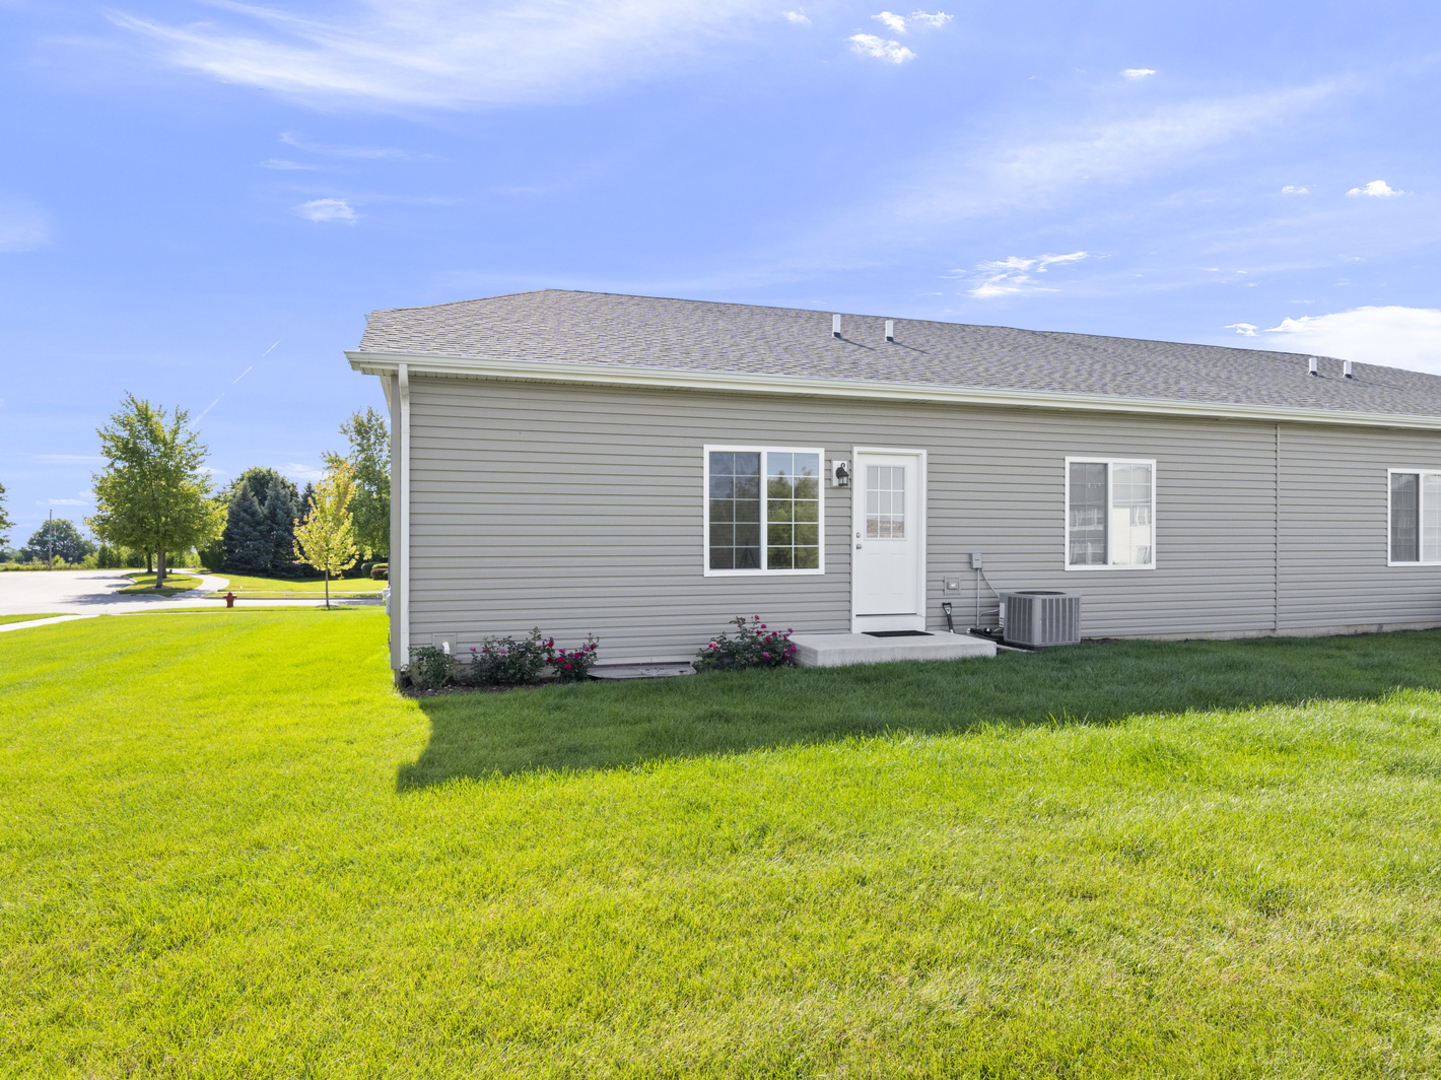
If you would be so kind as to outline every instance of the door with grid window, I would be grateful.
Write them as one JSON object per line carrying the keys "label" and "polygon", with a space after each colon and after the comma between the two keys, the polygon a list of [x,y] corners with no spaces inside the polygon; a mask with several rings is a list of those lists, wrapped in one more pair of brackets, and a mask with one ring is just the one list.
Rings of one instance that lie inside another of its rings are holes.
{"label": "door with grid window", "polygon": [[854,461],[853,595],[855,621],[859,630],[923,629],[924,619],[924,471],[919,453],[857,452]]}

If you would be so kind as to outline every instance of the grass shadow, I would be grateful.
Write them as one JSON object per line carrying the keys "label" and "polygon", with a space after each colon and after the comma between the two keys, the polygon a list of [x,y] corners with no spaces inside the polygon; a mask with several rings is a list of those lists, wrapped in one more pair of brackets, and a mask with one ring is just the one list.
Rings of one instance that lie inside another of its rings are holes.
{"label": "grass shadow", "polygon": [[663,680],[554,686],[504,694],[455,695],[427,699],[420,705],[432,722],[431,740],[417,760],[398,769],[397,789],[404,792],[461,777],[477,778],[537,771],[607,769],[667,758],[721,754],[900,730],[924,733],[954,733],[989,724],[1111,723],[1131,715],[1249,707],[1331,698],[1373,700],[1397,688],[1441,688],[1441,630],[1324,638],[1280,638],[1193,642],[1103,641],[1027,654],[1003,653],[994,660],[910,662],[828,669],[789,669],[709,674]]}

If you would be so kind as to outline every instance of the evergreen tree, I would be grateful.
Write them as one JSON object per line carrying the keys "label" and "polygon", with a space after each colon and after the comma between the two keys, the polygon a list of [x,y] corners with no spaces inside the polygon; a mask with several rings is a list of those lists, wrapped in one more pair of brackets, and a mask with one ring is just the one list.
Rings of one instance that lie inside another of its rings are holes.
{"label": "evergreen tree", "polygon": [[295,547],[294,530],[298,514],[290,493],[295,488],[287,484],[272,483],[264,501],[263,511],[270,540],[271,552],[269,565],[272,573],[283,576],[291,574]]}
{"label": "evergreen tree", "polygon": [[248,484],[242,484],[228,511],[224,537],[226,557],[223,569],[229,572],[243,574],[265,574],[269,572],[273,553],[272,540],[263,509],[253,496]]}

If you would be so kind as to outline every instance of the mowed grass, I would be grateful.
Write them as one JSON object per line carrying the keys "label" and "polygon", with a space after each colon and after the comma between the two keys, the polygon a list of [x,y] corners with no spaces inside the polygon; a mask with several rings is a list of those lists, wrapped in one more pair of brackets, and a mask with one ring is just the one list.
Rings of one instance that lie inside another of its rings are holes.
{"label": "mowed grass", "polygon": [[[218,573],[227,579],[227,587],[210,595],[223,596],[228,589],[243,597],[260,596],[268,598],[289,597],[319,598],[325,594],[325,579],[300,579],[270,578]],[[349,577],[341,579],[331,578],[329,591],[332,596],[354,594],[370,596],[379,594],[389,582],[363,577]]]}
{"label": "mowed grass", "polygon": [[65,613],[44,613],[40,614],[22,614],[0,615],[0,625],[12,623],[36,620],[56,617]]}
{"label": "mowed grass", "polygon": [[122,588],[117,591],[123,594],[145,593],[171,596],[197,588],[202,584],[201,578],[180,573],[167,573],[163,587],[156,588],[157,574],[140,571],[127,574],[136,583]]}
{"label": "mowed grass", "polygon": [[421,706],[390,691],[380,612],[291,611],[105,617],[0,636],[0,1059],[11,1076],[546,1076],[1397,1077],[1441,1074],[1441,719],[1435,633],[1294,642],[1110,643],[981,661],[827,671],[779,671],[430,699]]}

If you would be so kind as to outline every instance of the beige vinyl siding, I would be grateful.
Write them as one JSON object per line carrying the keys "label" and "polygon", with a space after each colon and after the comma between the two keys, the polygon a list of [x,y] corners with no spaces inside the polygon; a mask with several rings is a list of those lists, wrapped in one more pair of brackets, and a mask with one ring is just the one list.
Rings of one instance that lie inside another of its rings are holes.
{"label": "beige vinyl siding", "polygon": [[[1412,464],[1441,466],[1441,438],[1429,434],[1298,427],[1282,431],[1281,595],[1278,604],[1276,426],[1270,423],[849,400],[412,377],[412,645],[426,644],[434,633],[456,633],[463,647],[491,634],[521,633],[536,625],[568,646],[595,632],[605,661],[688,656],[738,614],[803,631],[850,630],[850,489],[825,488],[826,573],[822,576],[704,577],[702,445],[712,443],[823,447],[826,458],[851,458],[853,446],[928,450],[928,622],[942,629],[941,600],[952,600],[960,627],[972,623],[975,588],[968,555],[983,552],[986,576],[997,589],[1063,589],[1083,594],[1083,631],[1087,636],[1267,634],[1336,626],[1441,622],[1441,568],[1386,568],[1385,468]],[[1065,570],[1065,460],[1067,456],[1155,459],[1155,569]],[[1337,562],[1371,560],[1336,602]],[[1327,457],[1367,460],[1338,484]],[[943,593],[945,577],[960,577],[960,593]]]}

